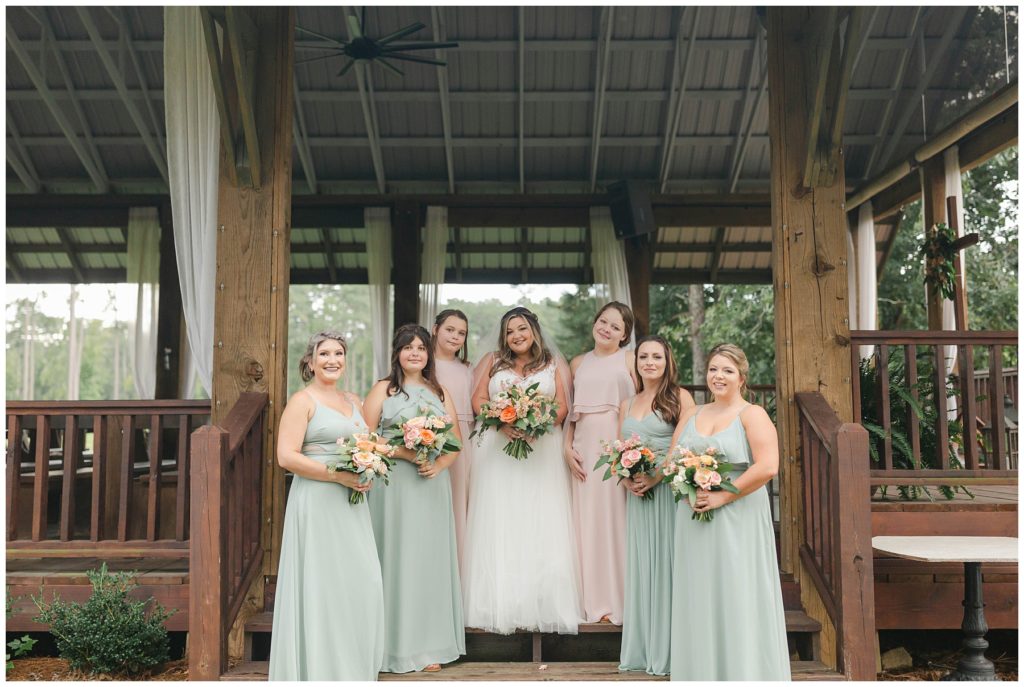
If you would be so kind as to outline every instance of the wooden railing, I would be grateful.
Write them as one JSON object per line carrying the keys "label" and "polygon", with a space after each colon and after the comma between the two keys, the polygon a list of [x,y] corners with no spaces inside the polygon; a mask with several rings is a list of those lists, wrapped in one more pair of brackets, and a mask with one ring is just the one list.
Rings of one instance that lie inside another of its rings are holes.
{"label": "wooden railing", "polygon": [[144,556],[166,558],[185,558],[188,554],[189,524],[189,448],[191,431],[209,420],[210,401],[150,400],[142,401],[15,401],[6,404],[6,533],[8,558]]}
{"label": "wooden railing", "polygon": [[[852,331],[851,335],[854,420],[882,434],[877,440],[877,467],[870,472],[872,485],[909,485],[1016,484],[1016,427],[1007,422],[1005,400],[1007,393],[1003,369],[1004,348],[1017,348],[1017,332],[883,331]],[[987,356],[987,394],[979,399],[976,378],[975,360]],[[871,372],[862,380],[859,346],[875,346]],[[946,360],[955,357],[955,364],[948,375]],[[925,417],[913,407],[916,403],[923,409]],[[872,385],[871,389],[862,389],[862,381]]]}
{"label": "wooden railing", "polygon": [[796,393],[799,410],[804,504],[804,542],[800,548],[800,556],[835,628],[837,669],[851,680],[875,680],[875,631],[870,499],[868,481],[868,436],[863,427],[854,423],[842,423],[821,393]]}
{"label": "wooden railing", "polygon": [[227,644],[229,632],[250,586],[261,567],[262,553],[260,542],[263,443],[268,397],[266,393],[243,392],[222,425],[202,427],[192,436],[191,519],[190,603],[189,680],[219,680],[227,668]]}

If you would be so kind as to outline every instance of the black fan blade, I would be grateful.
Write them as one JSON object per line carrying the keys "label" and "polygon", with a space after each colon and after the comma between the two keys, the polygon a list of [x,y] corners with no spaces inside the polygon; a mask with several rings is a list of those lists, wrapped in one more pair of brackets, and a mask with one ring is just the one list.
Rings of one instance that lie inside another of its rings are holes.
{"label": "black fan blade", "polygon": [[310,58],[295,61],[295,65],[305,64],[313,62],[332,58],[344,55],[344,53],[340,51],[335,52],[335,53],[327,55],[322,55]]}
{"label": "black fan blade", "polygon": [[398,52],[433,49],[437,49],[458,48],[458,42],[418,42],[416,43],[396,43],[385,46],[381,49],[383,53],[392,52]]}
{"label": "black fan blade", "polygon": [[298,26],[295,26],[296,30],[335,44],[344,46],[345,41],[333,38],[309,29]]}
{"label": "black fan blade", "polygon": [[402,54],[400,53],[387,53],[386,57],[389,59],[395,59],[430,65],[441,66],[447,66],[446,62],[434,59]]}
{"label": "black fan blade", "polygon": [[357,60],[352,60],[350,59],[348,63],[337,73],[336,77],[342,77],[350,71],[355,64]]}
{"label": "black fan blade", "polygon": [[376,40],[376,42],[379,46],[383,46],[391,42],[412,34],[426,27],[425,25],[419,22],[413,24]]}
{"label": "black fan blade", "polygon": [[404,76],[404,72],[388,62],[382,58],[378,58],[375,62],[399,76]]}

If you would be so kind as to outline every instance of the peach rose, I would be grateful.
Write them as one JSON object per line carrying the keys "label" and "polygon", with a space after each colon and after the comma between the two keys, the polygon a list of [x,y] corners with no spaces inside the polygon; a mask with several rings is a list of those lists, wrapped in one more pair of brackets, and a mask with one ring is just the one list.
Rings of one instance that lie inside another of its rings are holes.
{"label": "peach rose", "polygon": [[711,472],[710,482],[711,486],[719,486],[722,481],[721,475],[717,472]]}
{"label": "peach rose", "polygon": [[517,418],[517,414],[516,410],[513,406],[509,406],[502,409],[498,417],[503,423],[508,424],[514,422]]}
{"label": "peach rose", "polygon": [[420,430],[419,435],[419,442],[424,445],[428,445],[433,443],[436,437],[434,430],[424,428]]}
{"label": "peach rose", "polygon": [[375,457],[372,453],[363,451],[357,451],[352,454],[353,463],[358,467],[362,469],[371,468],[375,462]]}
{"label": "peach rose", "polygon": [[641,459],[641,455],[639,451],[635,449],[631,449],[624,452],[621,457],[621,465],[627,469],[632,467]]}
{"label": "peach rose", "polygon": [[370,452],[374,451],[375,447],[374,442],[367,439],[361,439],[356,442],[356,449],[361,452]]}
{"label": "peach rose", "polygon": [[698,468],[694,474],[693,479],[697,486],[702,489],[707,490],[712,486],[712,475],[718,474],[705,468]]}

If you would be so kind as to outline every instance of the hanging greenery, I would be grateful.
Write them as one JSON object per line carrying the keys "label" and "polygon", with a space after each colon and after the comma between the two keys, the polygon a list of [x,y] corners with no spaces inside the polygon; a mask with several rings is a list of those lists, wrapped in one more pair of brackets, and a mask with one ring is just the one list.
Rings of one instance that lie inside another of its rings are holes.
{"label": "hanging greenery", "polygon": [[956,243],[958,238],[954,230],[948,224],[940,223],[934,226],[932,231],[927,233],[921,246],[920,253],[925,258],[925,272],[924,281],[926,285],[936,290],[947,300],[953,300],[955,293],[954,287],[956,275],[954,262],[957,250]]}

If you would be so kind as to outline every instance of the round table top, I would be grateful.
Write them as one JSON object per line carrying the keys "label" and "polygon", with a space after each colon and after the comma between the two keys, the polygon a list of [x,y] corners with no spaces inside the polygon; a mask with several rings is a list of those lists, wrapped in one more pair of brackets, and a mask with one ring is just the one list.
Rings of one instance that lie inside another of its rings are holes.
{"label": "round table top", "polygon": [[876,536],[872,538],[873,548],[877,551],[906,559],[931,562],[939,562],[1014,563],[1018,561],[1018,539],[1013,537],[965,536]]}

